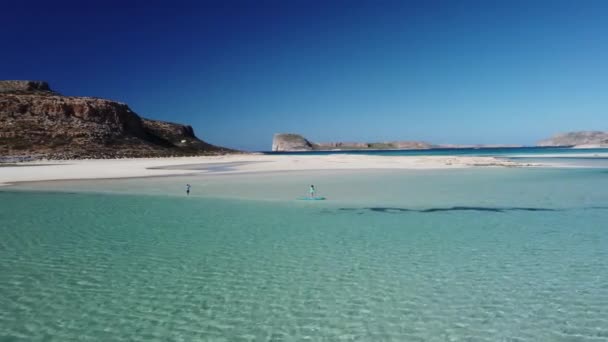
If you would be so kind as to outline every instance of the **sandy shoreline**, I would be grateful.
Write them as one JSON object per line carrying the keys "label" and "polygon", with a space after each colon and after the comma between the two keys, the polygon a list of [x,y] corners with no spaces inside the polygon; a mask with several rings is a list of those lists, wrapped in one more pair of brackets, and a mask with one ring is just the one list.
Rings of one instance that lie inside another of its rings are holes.
{"label": "sandy shoreline", "polygon": [[61,180],[125,178],[179,175],[198,173],[208,173],[229,174],[290,171],[325,170],[393,169],[444,169],[474,167],[511,167],[532,166],[527,163],[520,163],[492,157],[450,156],[380,156],[335,154],[337,155],[282,155],[241,154],[237,155],[190,157],[126,159],[90,160],[48,161],[27,162],[0,167],[0,185],[23,182]]}

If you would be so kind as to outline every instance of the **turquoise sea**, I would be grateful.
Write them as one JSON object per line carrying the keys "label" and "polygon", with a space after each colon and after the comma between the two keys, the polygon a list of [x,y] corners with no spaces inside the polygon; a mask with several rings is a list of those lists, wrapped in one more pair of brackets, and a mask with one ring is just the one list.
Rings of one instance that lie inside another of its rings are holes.
{"label": "turquoise sea", "polygon": [[525,163],[536,163],[549,164],[570,167],[585,167],[608,168],[608,148],[596,148],[580,149],[565,147],[486,147],[484,148],[441,148],[425,149],[403,150],[344,150],[322,151],[284,152],[262,152],[268,155],[323,155],[338,154],[361,155],[394,156],[475,156],[503,158]]}
{"label": "turquoise sea", "polygon": [[564,155],[608,153],[608,148],[589,148],[579,149],[567,147],[481,147],[479,148],[443,148],[421,149],[389,150],[344,150],[322,151],[286,152],[264,152],[262,153],[273,155],[314,155],[337,154],[379,155],[393,156],[440,155],[479,156],[494,156],[501,157],[515,155]]}
{"label": "turquoise sea", "polygon": [[[21,184],[0,190],[0,341],[608,341],[608,168],[480,168],[426,171],[343,171],[232,175],[204,175],[120,180],[74,181]],[[297,201],[313,183],[328,201]],[[184,194],[186,182],[193,185],[191,197]]]}

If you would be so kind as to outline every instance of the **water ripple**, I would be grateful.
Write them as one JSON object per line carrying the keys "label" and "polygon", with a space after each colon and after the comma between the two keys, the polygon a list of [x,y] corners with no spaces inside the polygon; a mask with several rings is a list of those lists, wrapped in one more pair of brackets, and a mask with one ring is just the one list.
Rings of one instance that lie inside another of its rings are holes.
{"label": "water ripple", "polygon": [[[607,211],[546,210],[542,208],[495,207],[479,211],[476,206],[416,209],[424,213],[449,211],[450,215],[354,215],[360,211],[409,213],[410,208],[345,208],[340,215],[319,215],[319,208],[233,201],[182,200],[147,197],[45,194],[2,194],[0,212],[0,340],[97,341],[303,341],[608,341],[608,257]],[[504,215],[469,215],[470,212],[509,213]]]}

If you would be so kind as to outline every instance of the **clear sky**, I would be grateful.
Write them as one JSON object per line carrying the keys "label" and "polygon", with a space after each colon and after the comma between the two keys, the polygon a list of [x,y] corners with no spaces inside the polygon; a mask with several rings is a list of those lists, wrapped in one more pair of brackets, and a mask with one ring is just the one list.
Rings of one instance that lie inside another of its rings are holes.
{"label": "clear sky", "polygon": [[249,150],[269,150],[274,132],[298,132],[314,141],[364,141],[421,140],[437,143],[510,143],[529,144],[559,131],[608,129],[608,1],[353,1],[304,1],[288,0],[266,1],[120,1],[3,1],[0,13],[2,44],[0,51],[0,79],[45,79],[62,94],[104,97],[128,103],[134,111],[145,117],[191,124],[199,137],[211,143]]}

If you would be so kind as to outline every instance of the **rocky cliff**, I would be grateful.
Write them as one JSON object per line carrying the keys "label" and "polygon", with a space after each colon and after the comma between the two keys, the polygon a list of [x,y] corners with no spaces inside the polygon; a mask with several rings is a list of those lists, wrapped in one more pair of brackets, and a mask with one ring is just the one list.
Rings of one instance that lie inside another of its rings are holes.
{"label": "rocky cliff", "polygon": [[273,136],[272,151],[309,151],[313,150],[313,144],[306,139],[302,136],[297,134],[283,133],[278,133]]}
{"label": "rocky cliff", "polygon": [[9,81],[0,81],[0,93],[24,93],[36,91],[39,92],[52,92],[50,88],[48,83],[43,81]]}
{"label": "rocky cliff", "polygon": [[211,145],[197,138],[190,126],[141,118],[124,103],[97,98],[64,96],[52,91],[47,82],[29,81],[0,81],[0,157],[48,158],[53,159],[178,156],[225,153],[231,150]]}
{"label": "rocky cliff", "polygon": [[582,147],[586,146],[591,147],[608,147],[608,132],[596,131],[579,131],[577,132],[573,132],[558,134],[548,139],[538,142],[537,146],[567,146]]}
{"label": "rocky cliff", "polygon": [[424,142],[410,141],[384,142],[371,143],[361,142],[342,142],[314,143],[309,141],[299,134],[283,133],[277,133],[273,138],[272,151],[303,151],[326,150],[363,150],[367,149],[371,150],[394,149],[427,149],[435,146]]}

